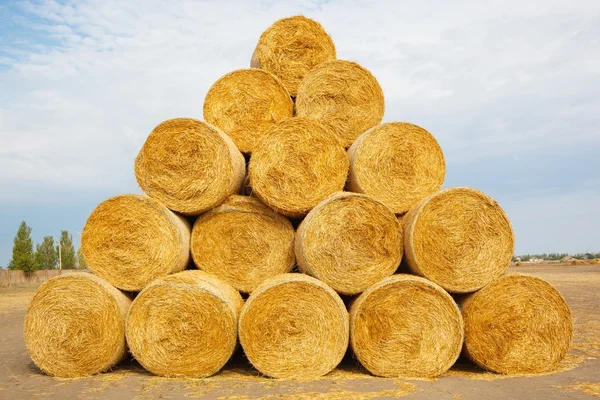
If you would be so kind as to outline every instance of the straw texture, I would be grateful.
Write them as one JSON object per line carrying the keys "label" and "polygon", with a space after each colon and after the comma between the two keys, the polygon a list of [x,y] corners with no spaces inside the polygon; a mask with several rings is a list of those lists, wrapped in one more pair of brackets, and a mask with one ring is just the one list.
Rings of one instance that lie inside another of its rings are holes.
{"label": "straw texture", "polygon": [[226,283],[213,276],[197,270],[188,270],[155,281],[138,295],[132,305],[127,320],[126,336],[131,352],[144,368],[157,375],[172,377],[178,376],[205,377],[215,374],[222,368],[232,355],[237,343],[237,318],[243,301],[239,293]]}
{"label": "straw texture", "polygon": [[453,293],[468,293],[479,289],[502,274],[510,264],[514,249],[514,238],[512,228],[506,215],[497,202],[482,192],[470,188],[456,187],[438,192],[424,199],[403,218],[405,259],[412,272],[427,278]]}
{"label": "straw texture", "polygon": [[233,195],[220,206],[204,214],[196,220],[192,233],[191,246],[193,259],[197,267],[224,280],[240,291],[249,293],[265,280],[276,275],[291,271],[295,264],[294,249],[294,229],[290,221],[265,206],[257,198]]}
{"label": "straw texture", "polygon": [[298,116],[312,118],[329,127],[343,146],[348,147],[364,132],[380,123],[384,114],[384,98],[382,90],[374,76],[366,69],[354,62],[338,60],[322,63],[310,71],[300,85],[296,101],[296,112]]}
{"label": "straw texture", "polygon": [[401,274],[388,277],[368,289],[355,300],[350,309],[350,342],[354,353],[364,367],[375,375],[386,377],[433,377],[441,375],[452,366],[460,354],[463,341],[463,322],[459,309],[450,295],[437,285],[423,278]]}
{"label": "straw texture", "polygon": [[242,69],[227,74],[219,79],[209,90],[204,101],[204,119],[227,133],[241,152],[250,153],[260,138],[275,124],[285,119],[293,116],[294,106],[292,99],[281,82],[273,75],[265,71],[257,69]]}
{"label": "straw texture", "polygon": [[273,127],[254,150],[249,165],[249,179],[253,194],[268,206],[280,213],[293,218],[303,217],[317,204],[332,194],[343,189],[347,176],[349,161],[343,147],[334,139],[329,131],[318,123],[306,118],[290,118]]}
{"label": "straw texture", "polygon": [[239,332],[240,342],[247,357],[254,367],[267,376],[278,378],[313,378],[326,374],[338,365],[347,350],[348,342],[348,314],[342,300],[330,287],[314,278],[301,274],[283,274],[266,281],[250,295],[241,311],[239,323]]}
{"label": "straw texture", "polygon": [[81,240],[82,252],[90,270],[120,289],[130,291],[139,291],[159,277],[184,270],[189,262],[190,225],[187,221],[172,212],[160,202],[144,195],[127,194],[114,197],[102,202],[90,215],[83,230]]}
{"label": "straw texture", "polygon": [[571,311],[561,294],[551,285],[545,281],[535,277],[515,274],[501,277],[477,292],[466,297],[462,303],[462,311],[465,324],[465,352],[471,359],[482,367],[498,373],[509,374],[540,373],[554,370],[567,353],[572,342],[573,326]]}
{"label": "straw texture", "polygon": [[137,182],[146,194],[161,201],[171,210],[188,215],[197,215],[220,204],[226,198],[240,189],[245,175],[245,159],[228,136],[217,128],[204,122],[188,118],[169,119],[158,125],[149,136],[135,160],[135,171]]}
{"label": "straw texture", "polygon": [[394,122],[380,125],[371,129],[360,136],[349,149],[350,165],[348,187],[350,191],[367,194],[383,202],[395,213],[402,214],[406,212],[424,198],[434,193],[440,189],[444,181],[446,170],[444,157],[441,148],[433,136],[426,130],[410,123]]}
{"label": "straw texture", "polygon": [[301,16],[296,16],[278,20],[261,35],[251,60],[251,67],[264,69],[279,77],[290,94],[295,97],[299,86],[302,80],[311,69],[324,61],[335,60],[336,52],[333,41],[320,24],[308,18]]}
{"label": "straw texture", "polygon": [[400,224],[393,213],[382,203],[366,195],[343,192],[339,192],[318,204],[306,217],[298,228],[295,245],[296,256],[300,270],[326,283],[339,293],[347,295],[354,295],[360,293],[385,277],[394,273],[398,267],[402,258],[403,250],[402,232]]}
{"label": "straw texture", "polygon": [[56,377],[69,378],[87,376],[108,370],[124,358],[127,352],[125,337],[125,317],[131,302],[124,294],[104,280],[91,274],[78,272],[53,278],[41,285],[29,304],[25,318],[24,337],[27,349],[34,363],[45,373]]}

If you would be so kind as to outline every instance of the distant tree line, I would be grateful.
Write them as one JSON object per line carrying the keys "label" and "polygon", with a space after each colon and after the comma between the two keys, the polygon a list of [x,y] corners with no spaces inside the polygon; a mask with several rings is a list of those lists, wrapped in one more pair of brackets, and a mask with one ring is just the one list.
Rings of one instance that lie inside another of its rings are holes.
{"label": "distant tree line", "polygon": [[557,261],[561,260],[566,257],[570,256],[576,259],[582,260],[587,259],[591,259],[600,258],[600,253],[579,253],[575,254],[561,253],[544,253],[540,254],[529,254],[517,256],[513,256],[513,263],[519,259],[524,262],[529,261],[533,259],[541,259],[553,261]]}
{"label": "distant tree line", "polygon": [[14,243],[12,253],[12,258],[8,265],[8,270],[21,270],[27,273],[30,273],[40,269],[57,269],[60,267],[63,269],[86,269],[87,265],[81,253],[81,249],[76,252],[73,244],[72,235],[66,230],[62,230],[57,245],[53,236],[48,236],[44,237],[41,243],[36,244],[35,249],[31,236],[32,228],[23,221],[20,225],[14,239]]}

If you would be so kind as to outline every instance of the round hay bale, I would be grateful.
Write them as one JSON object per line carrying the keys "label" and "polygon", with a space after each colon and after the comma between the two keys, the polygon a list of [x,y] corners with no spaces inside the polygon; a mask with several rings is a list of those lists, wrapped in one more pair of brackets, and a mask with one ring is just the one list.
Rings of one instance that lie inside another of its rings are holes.
{"label": "round hay bale", "polygon": [[299,87],[296,102],[296,112],[298,116],[312,118],[331,128],[332,132],[345,147],[349,147],[361,134],[380,123],[384,114],[384,96],[381,88],[375,77],[366,69],[354,62],[337,60],[322,63],[310,71]]}
{"label": "round hay bale", "polygon": [[531,276],[517,274],[502,276],[479,291],[468,296],[462,302],[462,310],[465,326],[465,352],[473,361],[484,368],[498,373],[509,374],[538,373],[552,371],[566,355],[571,344],[573,332],[573,324],[571,312],[564,298],[554,287],[544,280]]}
{"label": "round hay bale", "polygon": [[169,377],[185,376],[192,377],[206,377],[217,373],[231,357],[237,342],[237,320],[243,301],[239,293],[226,283],[215,277],[199,270],[187,270],[155,281],[141,292],[134,301],[127,318],[126,337],[132,354],[143,367],[154,374]]}
{"label": "round hay bale", "polygon": [[299,85],[308,72],[317,65],[325,61],[336,60],[336,51],[333,41],[320,24],[313,20],[302,16],[296,16],[278,20],[261,35],[251,60],[251,66],[269,71],[280,79],[291,96],[296,96]]}
{"label": "round hay bale", "polygon": [[395,272],[402,258],[403,246],[401,225],[392,212],[382,203],[366,195],[343,192],[339,192],[319,203],[306,217],[298,228],[295,244],[296,257],[300,270],[326,283],[339,293],[346,295],[354,295],[362,292],[372,285]]}
{"label": "round hay bale", "polygon": [[334,139],[329,131],[317,122],[306,118],[290,118],[273,127],[254,150],[249,165],[249,179],[253,194],[268,206],[280,213],[293,218],[303,217],[317,204],[332,194],[343,189],[347,176],[349,162],[347,154],[342,146]]}
{"label": "round hay bale", "polygon": [[348,347],[348,313],[341,298],[328,286],[314,278],[301,274],[283,274],[266,281],[251,294],[241,311],[239,322],[239,334],[240,342],[247,357],[254,367],[263,374],[276,378],[312,378],[324,375],[334,369],[342,359]]}
{"label": "round hay bale", "polygon": [[424,199],[403,218],[405,259],[408,266],[413,273],[427,278],[453,293],[468,293],[479,289],[502,274],[510,264],[514,250],[514,236],[509,220],[500,206],[492,198],[477,190],[463,187],[455,187],[438,192]]}
{"label": "round hay bale", "polygon": [[191,246],[192,256],[197,267],[226,281],[236,289],[245,293],[249,293],[265,280],[276,275],[291,271],[295,264],[294,249],[294,229],[290,221],[265,206],[257,198],[233,195],[220,206],[204,214],[197,219],[192,230]]}
{"label": "round hay bale", "polygon": [[102,202],[90,215],[83,229],[81,240],[82,252],[90,270],[120,289],[130,291],[139,291],[156,279],[166,275],[184,270],[189,262],[190,225],[186,220],[172,212],[159,201],[143,195],[128,194],[114,197]]}
{"label": "round hay bale", "polygon": [[88,273],[77,272],[72,274],[58,276],[43,283],[32,298],[26,313],[24,328],[24,337],[27,349],[35,365],[48,375],[64,378],[82,377],[109,370],[126,356],[127,350],[125,338],[125,318],[131,302],[128,297],[101,278]]}
{"label": "round hay bale", "polygon": [[161,201],[170,209],[186,215],[197,215],[220,204],[226,198],[240,189],[245,175],[245,159],[228,136],[216,127],[201,121],[188,118],[178,118],[165,121],[157,126],[148,137],[135,161],[135,171],[137,182],[146,194]]}
{"label": "round hay bale", "polygon": [[293,116],[294,106],[292,99],[281,82],[274,76],[267,71],[256,69],[240,69],[227,74],[214,83],[206,95],[204,103],[204,119],[227,133],[241,152],[250,153],[260,138],[275,124],[285,119]]}
{"label": "round hay bale", "polygon": [[463,341],[463,322],[460,311],[451,296],[439,286],[423,278],[404,274],[400,274],[386,278],[369,288],[356,299],[350,309],[350,342],[354,353],[363,366],[374,375],[385,377],[434,377],[443,374],[454,364],[460,354]]}
{"label": "round hay bale", "polygon": [[446,170],[444,156],[438,143],[428,131],[418,126],[409,123],[395,122],[377,126],[362,134],[349,149],[350,163],[348,186],[349,191],[367,194],[381,201],[389,207],[394,213],[401,214],[406,212],[424,198],[438,191],[441,187],[444,181]]}

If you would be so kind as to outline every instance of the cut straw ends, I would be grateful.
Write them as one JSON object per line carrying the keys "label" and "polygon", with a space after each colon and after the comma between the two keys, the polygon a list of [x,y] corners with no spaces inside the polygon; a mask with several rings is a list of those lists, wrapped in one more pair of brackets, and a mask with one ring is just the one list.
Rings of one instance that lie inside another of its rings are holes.
{"label": "cut straw ends", "polygon": [[178,118],[165,121],[157,126],[150,134],[135,160],[135,173],[138,184],[146,194],[161,201],[171,210],[187,215],[197,215],[218,205],[230,195],[238,192],[245,177],[245,159],[230,138],[218,128],[207,123],[189,118]]}
{"label": "cut straw ends", "polygon": [[239,293],[226,283],[213,276],[197,270],[188,270],[155,281],[138,295],[132,305],[127,320],[126,336],[131,352],[144,368],[155,374],[170,377],[178,376],[205,377],[215,374],[222,368],[232,355],[237,343],[237,318],[243,301]]}
{"label": "cut straw ends", "polygon": [[168,274],[184,270],[189,262],[190,225],[186,220],[175,214],[159,201],[143,195],[128,194],[114,197],[102,202],[90,215],[83,229],[81,241],[82,252],[91,271],[105,279],[113,285],[123,290],[139,291],[156,279]]}
{"label": "cut straw ends", "polygon": [[551,285],[545,281],[535,277],[515,274],[501,277],[477,292],[466,297],[462,303],[462,311],[465,324],[465,352],[471,359],[482,367],[498,373],[511,374],[542,373],[554,370],[567,354],[572,341],[573,331],[572,315],[568,305],[560,293]]}
{"label": "cut straw ends", "polygon": [[250,295],[241,311],[239,323],[239,338],[245,353],[252,365],[265,375],[276,378],[314,378],[326,374],[335,368],[343,358],[348,346],[348,314],[342,300],[330,287],[314,278],[301,274],[283,274],[266,281]]}
{"label": "cut straw ends", "polygon": [[42,284],[33,297],[28,307],[25,319],[24,336],[27,349],[34,363],[44,372],[52,376],[64,378],[82,377],[105,371],[111,368],[124,358],[127,352],[125,337],[125,317],[131,302],[124,294],[104,280],[89,273],[77,272],[72,274],[55,277]]}

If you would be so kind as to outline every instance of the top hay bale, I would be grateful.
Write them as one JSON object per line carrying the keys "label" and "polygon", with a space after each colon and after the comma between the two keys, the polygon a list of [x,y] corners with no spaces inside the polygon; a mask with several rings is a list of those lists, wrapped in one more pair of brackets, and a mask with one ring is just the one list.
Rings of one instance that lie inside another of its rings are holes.
{"label": "top hay bale", "polygon": [[303,16],[295,16],[278,20],[261,35],[251,60],[251,67],[267,70],[279,78],[287,89],[291,96],[295,97],[299,86],[302,80],[311,69],[320,63],[336,59],[336,53],[333,41],[320,24]]}
{"label": "top hay bale", "polygon": [[342,60],[336,60],[323,63],[317,66],[308,73],[299,88],[296,100],[296,112],[298,116],[311,118],[317,120],[332,130],[332,132],[344,147],[349,147],[361,134],[380,123],[384,114],[385,105],[383,92],[375,77],[366,69],[356,63]]}
{"label": "top hay bale", "polygon": [[188,118],[177,118],[162,122],[152,131],[135,160],[135,171],[137,182],[146,194],[161,201],[171,210],[187,215],[197,215],[218,205],[230,195],[237,192],[241,187],[245,174],[245,159],[228,136],[217,128],[204,122]]}
{"label": "top hay bale", "polygon": [[354,192],[365,193],[384,203],[396,214],[402,214],[406,212],[424,198],[434,193],[440,189],[444,181],[446,170],[444,156],[438,143],[428,131],[418,126],[409,123],[395,122],[377,126],[362,134],[349,149],[350,165],[348,184],[348,189]]}
{"label": "top hay bale", "polygon": [[345,150],[332,136],[330,131],[317,122],[307,118],[296,118],[288,119],[274,126],[263,138],[255,149],[250,160],[248,177],[252,192],[265,204],[279,213],[294,218],[303,217],[317,204],[332,194],[343,189],[347,177],[349,161]]}
{"label": "top hay bale", "polygon": [[90,270],[120,289],[130,291],[139,291],[156,279],[166,275],[184,270],[189,262],[190,227],[187,221],[171,211],[159,201],[144,195],[128,194],[114,197],[102,202],[90,215],[83,229],[81,240],[81,248]]}
{"label": "top hay bale", "polygon": [[27,349],[33,361],[41,370],[50,375],[64,378],[83,377],[108,370],[126,356],[127,352],[125,337],[125,318],[131,303],[128,297],[101,278],[88,273],[77,272],[72,274],[55,277],[42,284],[30,302],[25,319],[24,336]]}
{"label": "top hay bale", "polygon": [[405,259],[412,272],[427,278],[453,293],[468,293],[479,289],[502,274],[510,264],[514,249],[514,236],[509,220],[500,206],[492,198],[477,190],[463,187],[455,187],[438,192],[424,199],[409,212],[402,220],[404,228]]}
{"label": "top hay bale", "polygon": [[250,153],[258,141],[273,125],[293,115],[294,109],[293,101],[283,85],[275,76],[266,71],[257,69],[242,69],[227,74],[214,83],[207,93],[204,103],[204,119],[221,129],[229,135],[241,152]]}

